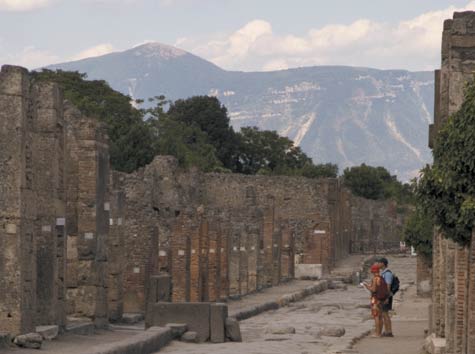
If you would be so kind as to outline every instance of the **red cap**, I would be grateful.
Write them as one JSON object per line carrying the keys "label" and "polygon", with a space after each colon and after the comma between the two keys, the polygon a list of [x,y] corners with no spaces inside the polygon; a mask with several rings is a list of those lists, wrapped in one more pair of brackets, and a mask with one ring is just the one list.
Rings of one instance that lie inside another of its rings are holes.
{"label": "red cap", "polygon": [[377,264],[373,264],[370,269],[371,273],[379,273],[380,271],[380,266]]}

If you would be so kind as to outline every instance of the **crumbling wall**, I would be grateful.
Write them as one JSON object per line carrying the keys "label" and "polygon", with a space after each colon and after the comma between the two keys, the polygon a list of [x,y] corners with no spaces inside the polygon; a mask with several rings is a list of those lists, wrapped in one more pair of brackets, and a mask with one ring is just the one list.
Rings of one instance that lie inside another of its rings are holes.
{"label": "crumbling wall", "polygon": [[26,70],[18,67],[4,66],[0,74],[0,233],[0,289],[0,331],[7,331],[13,335],[33,331],[36,325],[59,325],[62,330],[66,324],[66,314],[91,317],[97,326],[105,326],[108,321],[106,271],[107,256],[105,243],[109,232],[109,202],[108,191],[109,167],[108,142],[101,126],[93,119],[84,118],[76,109],[63,102],[62,94],[55,84],[33,81]]}
{"label": "crumbling wall", "polygon": [[352,227],[351,253],[378,253],[390,251],[399,251],[400,246],[399,244],[402,239],[404,221],[403,216],[397,213],[397,205],[394,201],[388,200],[375,201],[353,196],[351,199]]}

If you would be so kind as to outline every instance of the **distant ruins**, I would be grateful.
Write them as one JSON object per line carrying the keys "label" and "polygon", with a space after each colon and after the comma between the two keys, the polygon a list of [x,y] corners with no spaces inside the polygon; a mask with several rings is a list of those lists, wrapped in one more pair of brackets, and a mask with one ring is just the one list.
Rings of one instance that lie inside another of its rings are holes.
{"label": "distant ruins", "polygon": [[[35,326],[57,324],[64,330],[69,316],[90,318],[98,329],[106,327],[110,321],[119,321],[124,313],[145,313],[148,303],[163,299],[175,302],[218,301],[241,296],[278,284],[299,275],[310,275],[320,268],[324,275],[341,259],[352,253],[377,252],[392,246],[399,248],[402,221],[393,202],[363,200],[353,196],[335,179],[314,180],[296,177],[274,177],[227,174],[205,174],[196,170],[186,171],[179,168],[174,157],[159,156],[149,165],[131,174],[110,171],[107,137],[101,124],[83,115],[63,99],[57,85],[32,82],[27,71],[21,67],[3,66],[0,76],[0,331],[16,335],[35,331]],[[161,275],[169,275],[172,289],[162,299],[159,280]],[[442,75],[458,77],[447,64]],[[437,332],[443,328],[437,314]],[[454,248],[446,252],[468,252]]]}
{"label": "distant ruins", "polygon": [[[475,244],[473,236],[471,243],[468,247],[463,247],[452,241],[443,237],[441,233],[435,232],[433,243],[433,278],[432,307],[430,313],[430,327],[429,331],[433,336],[430,349],[433,353],[462,354],[475,353]],[[459,109],[463,102],[465,85],[469,80],[473,80],[475,69],[475,12],[455,12],[453,18],[445,21],[442,39],[442,68],[435,72],[435,115],[434,124],[430,126],[429,135],[429,147],[433,147],[434,139],[442,124],[454,113]]]}

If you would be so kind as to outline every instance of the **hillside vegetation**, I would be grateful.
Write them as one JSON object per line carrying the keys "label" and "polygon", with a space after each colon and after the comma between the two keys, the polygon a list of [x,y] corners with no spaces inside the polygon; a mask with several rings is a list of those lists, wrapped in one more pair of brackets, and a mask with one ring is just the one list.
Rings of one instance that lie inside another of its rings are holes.
{"label": "hillside vegetation", "polygon": [[206,172],[212,171],[231,172],[248,174],[289,175],[303,176],[313,178],[338,176],[338,167],[332,164],[315,165],[305,153],[288,138],[280,136],[274,131],[261,130],[256,127],[244,127],[241,132],[235,132],[230,124],[227,109],[216,97],[202,96],[195,96],[185,100],[169,101],[162,95],[149,99],[149,109],[136,109],[131,103],[131,98],[114,90],[103,80],[87,80],[86,75],[76,72],[43,70],[32,74],[35,81],[56,81],[64,91],[64,96],[86,115],[95,118],[105,123],[110,140],[111,166],[118,171],[131,172],[151,162],[155,155],[174,155],[183,167],[195,166]]}

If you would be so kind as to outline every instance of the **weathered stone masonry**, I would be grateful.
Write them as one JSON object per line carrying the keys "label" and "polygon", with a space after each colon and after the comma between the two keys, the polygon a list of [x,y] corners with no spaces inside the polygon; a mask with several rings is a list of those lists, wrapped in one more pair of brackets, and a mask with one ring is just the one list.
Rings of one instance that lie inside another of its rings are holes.
{"label": "weathered stone masonry", "polygon": [[109,321],[121,320],[123,312],[146,312],[148,304],[157,300],[186,301],[219,301],[248,294],[293,278],[297,268],[319,265],[325,274],[340,260],[363,244],[367,250],[380,251],[384,240],[398,240],[400,221],[391,203],[366,201],[352,196],[337,179],[317,180],[294,177],[249,176],[230,174],[205,174],[195,170],[183,171],[173,157],[159,156],[149,165],[131,174],[109,171],[108,141],[102,124],[87,117],[63,100],[60,90],[53,84],[32,82],[27,71],[18,67],[4,66],[0,74],[0,330],[14,335],[34,331],[35,326],[56,324],[65,329],[67,316],[90,318],[97,327],[105,327]]}
{"label": "weathered stone masonry", "polygon": [[122,175],[122,182],[125,193],[125,226],[127,262],[124,278],[124,311],[140,312],[145,311],[148,279],[158,271],[170,273],[173,281],[171,301],[214,301],[228,297],[239,297],[282,282],[295,277],[295,266],[320,264],[327,273],[337,261],[349,255],[353,243],[369,245],[372,252],[380,252],[388,241],[400,240],[401,220],[391,202],[375,202],[353,197],[336,179],[319,180],[291,177],[250,176],[231,174],[206,174],[181,170],[172,157],[157,157],[150,165],[130,175]]}
{"label": "weathered stone masonry", "polygon": [[[473,235],[469,246],[463,247],[446,238],[439,232],[435,230],[433,239],[432,300],[430,319],[430,329],[435,336],[446,339],[445,353],[475,354],[475,244]],[[434,124],[430,126],[429,135],[429,146],[433,148],[434,138],[446,119],[460,108],[464,97],[464,88],[467,82],[473,79],[473,74],[475,70],[475,12],[455,12],[452,20],[445,20],[442,38],[442,64],[441,69],[435,72],[435,111]]]}

